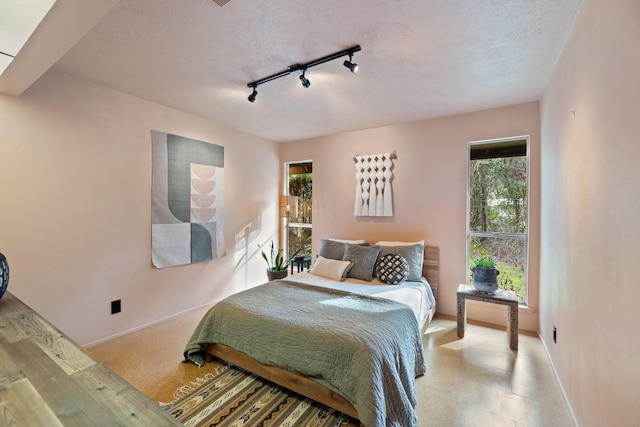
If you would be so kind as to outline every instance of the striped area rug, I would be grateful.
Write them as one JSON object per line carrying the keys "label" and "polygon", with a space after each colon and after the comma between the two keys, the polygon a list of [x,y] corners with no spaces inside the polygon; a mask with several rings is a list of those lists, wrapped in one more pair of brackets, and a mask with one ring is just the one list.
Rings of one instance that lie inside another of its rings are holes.
{"label": "striped area rug", "polygon": [[223,366],[217,371],[197,380],[192,386],[184,386],[176,392],[176,400],[162,406],[187,427],[225,427],[229,426],[238,427],[248,426],[279,427],[308,426],[318,427],[343,426],[359,426],[357,421],[341,413],[249,373],[234,366]]}

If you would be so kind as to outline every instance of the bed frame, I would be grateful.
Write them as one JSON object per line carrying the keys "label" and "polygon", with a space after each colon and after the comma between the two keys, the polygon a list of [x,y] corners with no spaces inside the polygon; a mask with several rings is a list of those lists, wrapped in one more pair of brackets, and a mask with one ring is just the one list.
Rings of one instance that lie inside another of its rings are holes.
{"label": "bed frame", "polygon": [[[357,411],[349,401],[339,394],[332,391],[313,380],[307,377],[290,372],[274,366],[265,365],[245,354],[222,344],[211,344],[204,350],[211,358],[216,357],[253,373],[265,379],[339,411],[354,418],[359,419]],[[431,286],[436,300],[439,280],[439,247],[425,246],[423,268],[423,275]]]}

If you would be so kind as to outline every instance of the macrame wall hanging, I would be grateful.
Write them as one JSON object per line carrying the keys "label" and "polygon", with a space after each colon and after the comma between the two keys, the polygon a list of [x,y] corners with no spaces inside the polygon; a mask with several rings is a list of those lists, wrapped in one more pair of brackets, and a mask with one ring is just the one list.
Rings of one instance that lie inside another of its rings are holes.
{"label": "macrame wall hanging", "polygon": [[357,155],[353,158],[355,163],[356,172],[355,176],[356,180],[355,205],[354,216],[379,216],[384,217],[393,216],[392,199],[393,194],[391,185],[393,162],[397,157],[395,153],[388,153],[364,155]]}

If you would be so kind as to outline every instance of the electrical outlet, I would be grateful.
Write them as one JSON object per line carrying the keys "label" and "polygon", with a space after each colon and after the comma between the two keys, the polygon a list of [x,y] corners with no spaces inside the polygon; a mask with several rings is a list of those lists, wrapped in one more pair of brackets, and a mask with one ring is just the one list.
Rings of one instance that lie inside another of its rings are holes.
{"label": "electrical outlet", "polygon": [[557,343],[557,329],[555,325],[553,325],[553,342],[556,343]]}
{"label": "electrical outlet", "polygon": [[115,314],[121,312],[121,300],[113,300],[115,301],[111,301],[111,314]]}

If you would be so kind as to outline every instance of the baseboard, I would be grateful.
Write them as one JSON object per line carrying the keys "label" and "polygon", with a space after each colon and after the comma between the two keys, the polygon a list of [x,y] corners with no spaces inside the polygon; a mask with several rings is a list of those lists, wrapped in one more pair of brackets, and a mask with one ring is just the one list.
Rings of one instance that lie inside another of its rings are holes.
{"label": "baseboard", "polygon": [[575,426],[579,427],[578,421],[571,404],[562,382],[561,381],[555,366],[552,359],[548,348],[539,331],[538,332],[538,336],[543,346],[546,355],[560,389]]}
{"label": "baseboard", "polygon": [[80,344],[84,348],[90,348],[97,345],[129,334],[164,322],[181,316],[213,305],[220,301],[218,300],[200,305],[151,322],[126,330],[110,336],[105,337],[95,341],[90,342],[86,344]]}
{"label": "baseboard", "polygon": [[[506,325],[477,320],[467,318],[467,324],[471,324],[491,328],[493,329],[506,330]],[[454,321],[457,321],[457,317],[455,316],[444,314],[437,312],[436,317]],[[539,333],[532,331],[523,329],[519,329],[519,334],[527,335],[530,336],[539,337]]]}

